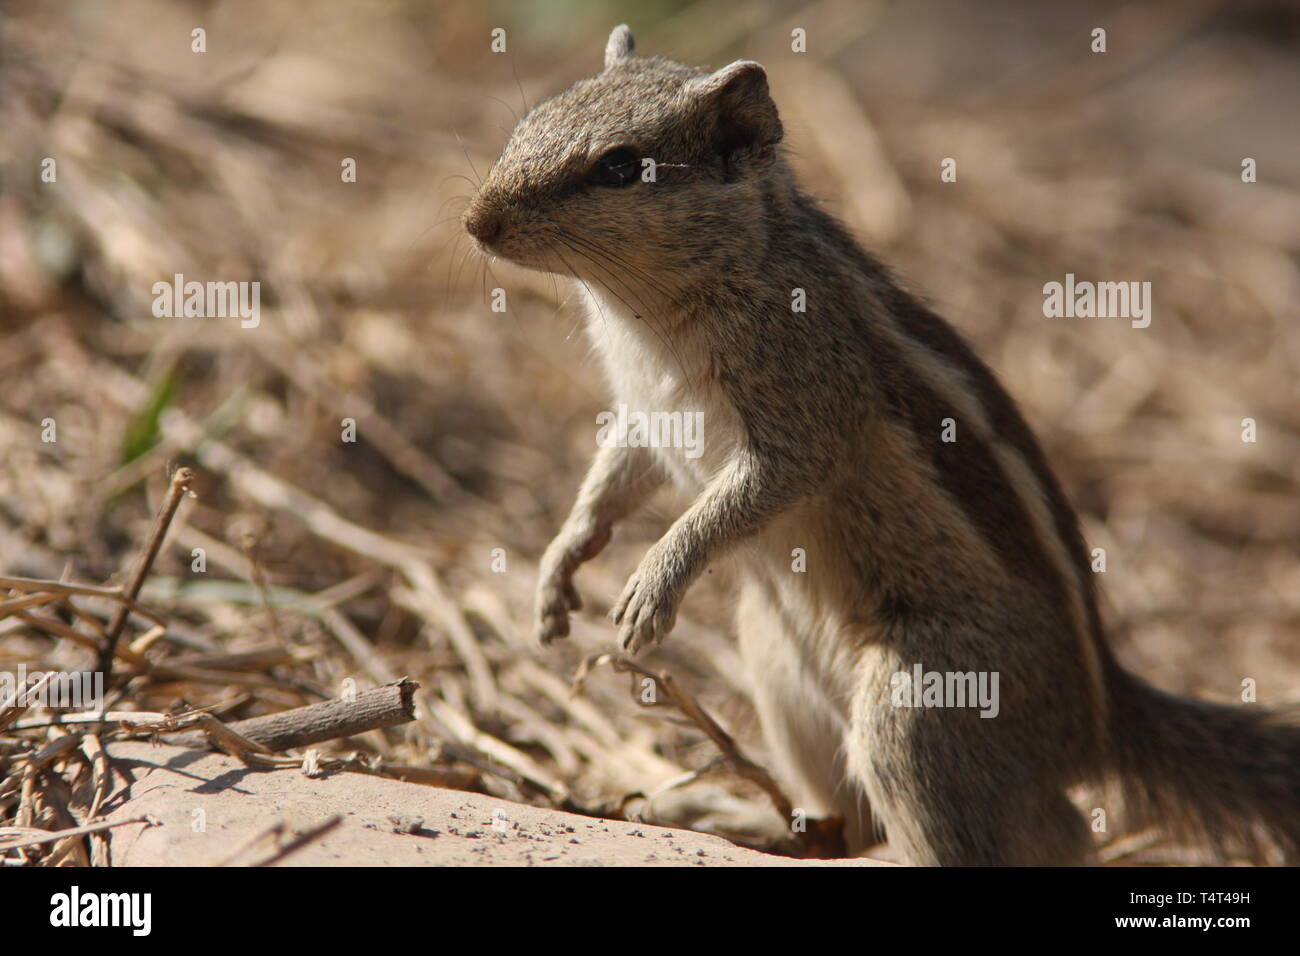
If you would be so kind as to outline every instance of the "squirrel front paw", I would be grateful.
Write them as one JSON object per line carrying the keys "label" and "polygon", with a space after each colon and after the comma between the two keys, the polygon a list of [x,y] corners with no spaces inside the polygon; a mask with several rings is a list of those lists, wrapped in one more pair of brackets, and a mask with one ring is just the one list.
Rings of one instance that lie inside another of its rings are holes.
{"label": "squirrel front paw", "polygon": [[581,599],[572,581],[571,574],[557,572],[548,575],[544,574],[539,582],[536,603],[536,638],[542,645],[549,645],[554,639],[568,636],[570,630],[569,613],[581,609]]}
{"label": "squirrel front paw", "polygon": [[573,576],[579,566],[600,551],[609,540],[611,529],[607,526],[595,526],[592,530],[579,534],[566,534],[556,538],[547,549],[541,562],[535,608],[536,638],[542,645],[548,645],[557,638],[566,637],[570,632],[569,614],[582,608],[582,600],[573,583]]}
{"label": "squirrel front paw", "polygon": [[662,640],[673,627],[681,595],[679,586],[674,583],[674,577],[656,560],[653,549],[627,583],[621,596],[611,613],[612,622],[620,626],[620,644],[627,652],[633,654]]}

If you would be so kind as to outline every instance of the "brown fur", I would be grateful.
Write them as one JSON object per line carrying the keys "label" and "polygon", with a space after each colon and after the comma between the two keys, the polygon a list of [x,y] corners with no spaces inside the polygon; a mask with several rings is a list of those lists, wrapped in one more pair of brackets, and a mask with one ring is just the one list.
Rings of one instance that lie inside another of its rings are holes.
{"label": "brown fur", "polygon": [[[705,417],[705,453],[692,460],[679,449],[602,448],[569,517],[542,560],[538,600],[539,637],[545,642],[568,633],[568,614],[580,604],[572,575],[605,546],[613,526],[667,479],[696,496],[688,509],[647,553],[613,611],[625,647],[636,652],[668,633],[685,591],[710,562],[731,556],[741,569],[740,638],[764,731],[778,767],[806,809],[845,814],[856,847],[870,844],[875,815],[909,862],[931,864],[1080,863],[1091,857],[1090,831],[1066,790],[1118,778],[1134,823],[1163,825],[1175,836],[1258,857],[1272,844],[1294,861],[1300,848],[1300,731],[1272,716],[1164,695],[1119,669],[1105,645],[1085,546],[1073,511],[1015,403],[954,330],[897,286],[884,268],[799,189],[778,146],[783,131],[761,67],[741,61],[711,74],[665,60],[634,58],[630,31],[620,26],[607,45],[605,70],[536,107],[522,120],[465,215],[465,226],[486,253],[575,278],[588,307],[588,331],[616,398],[633,409],[701,411]],[[891,676],[918,663],[927,671],[998,672],[1001,695],[998,717],[984,720],[973,708],[899,708],[891,701]],[[593,179],[596,161],[619,147],[656,161],[656,180],[612,188]],[[796,547],[807,555],[807,573],[790,569]],[[791,310],[794,289],[807,293],[807,311]],[[955,422],[957,441],[940,440],[945,419]]]}

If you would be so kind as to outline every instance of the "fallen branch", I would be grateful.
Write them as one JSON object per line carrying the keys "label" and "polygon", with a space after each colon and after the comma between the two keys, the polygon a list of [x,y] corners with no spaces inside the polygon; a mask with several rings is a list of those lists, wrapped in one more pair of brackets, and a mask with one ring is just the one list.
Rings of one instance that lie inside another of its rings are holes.
{"label": "fallen branch", "polygon": [[[415,719],[413,697],[420,684],[405,678],[397,682],[364,691],[351,698],[339,698],[228,724],[226,728],[273,753],[329,740],[353,736],[371,730],[407,723]],[[208,747],[208,742],[203,734],[193,732],[169,738],[168,742],[189,747]]]}

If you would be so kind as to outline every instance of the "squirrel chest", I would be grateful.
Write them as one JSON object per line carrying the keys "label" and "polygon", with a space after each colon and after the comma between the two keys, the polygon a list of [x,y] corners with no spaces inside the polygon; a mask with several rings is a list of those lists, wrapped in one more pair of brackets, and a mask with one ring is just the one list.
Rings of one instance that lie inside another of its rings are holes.
{"label": "squirrel chest", "polygon": [[[625,435],[629,443],[646,442],[678,487],[691,494],[698,493],[724,466],[743,440],[742,424],[736,410],[712,376],[709,357],[702,346],[694,346],[691,335],[671,335],[657,319],[636,316],[623,303],[604,292],[579,284],[578,293],[584,300],[587,335],[600,359],[618,414],[620,404],[629,420],[646,423],[646,428]],[[671,421],[664,416],[679,416]]]}

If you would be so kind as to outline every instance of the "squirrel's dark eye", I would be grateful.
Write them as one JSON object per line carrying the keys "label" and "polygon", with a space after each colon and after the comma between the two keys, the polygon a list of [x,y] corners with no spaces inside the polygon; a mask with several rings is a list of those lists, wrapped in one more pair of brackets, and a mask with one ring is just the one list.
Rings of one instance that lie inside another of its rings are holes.
{"label": "squirrel's dark eye", "polygon": [[590,177],[592,182],[597,185],[616,188],[631,185],[638,177],[641,165],[640,157],[630,149],[621,147],[610,150],[598,159],[591,171]]}

